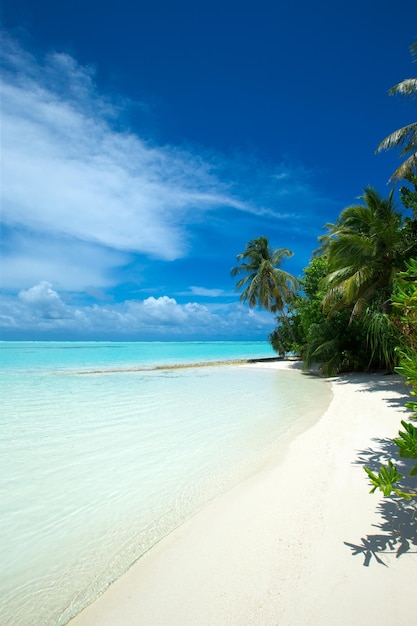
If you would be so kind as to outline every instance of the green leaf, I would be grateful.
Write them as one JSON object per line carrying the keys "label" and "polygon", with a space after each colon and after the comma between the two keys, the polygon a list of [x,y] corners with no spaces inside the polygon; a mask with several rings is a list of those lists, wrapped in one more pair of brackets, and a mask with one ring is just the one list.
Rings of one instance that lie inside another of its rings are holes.
{"label": "green leaf", "polygon": [[401,422],[406,432],[399,431],[399,438],[393,439],[394,443],[398,446],[399,450],[399,455],[404,458],[417,458],[417,428],[413,424],[405,422],[403,419]]}
{"label": "green leaf", "polygon": [[374,493],[378,488],[382,491],[385,497],[389,496],[393,491],[399,495],[405,495],[393,485],[403,478],[403,475],[398,472],[392,461],[388,461],[388,466],[381,466],[378,474],[373,473],[369,468],[365,467],[364,468],[370,479],[373,486],[370,493]]}

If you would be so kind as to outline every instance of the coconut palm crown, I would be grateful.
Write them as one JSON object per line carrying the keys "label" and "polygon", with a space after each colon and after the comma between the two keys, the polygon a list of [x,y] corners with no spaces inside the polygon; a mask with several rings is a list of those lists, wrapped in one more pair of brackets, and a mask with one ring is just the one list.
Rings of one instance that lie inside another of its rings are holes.
{"label": "coconut palm crown", "polygon": [[404,260],[403,255],[405,243],[402,228],[402,216],[394,210],[393,190],[386,199],[382,198],[374,188],[367,186],[362,197],[363,204],[350,206],[343,210],[335,224],[327,224],[328,233],[319,238],[322,247],[316,252],[326,254],[329,264],[330,273],[322,280],[322,286],[326,293],[323,303],[324,308],[330,314],[347,307],[351,307],[352,318],[361,313],[372,300],[377,292],[386,289],[390,292],[394,277],[403,264]]}
{"label": "coconut palm crown", "polygon": [[298,280],[289,273],[281,269],[280,266],[285,258],[294,255],[291,251],[285,248],[273,249],[269,246],[268,237],[260,237],[248,242],[245,250],[237,255],[237,259],[241,263],[230,270],[233,277],[243,274],[236,284],[235,291],[241,291],[240,300],[248,303],[250,308],[257,306],[271,312],[282,311],[293,293],[298,287]]}

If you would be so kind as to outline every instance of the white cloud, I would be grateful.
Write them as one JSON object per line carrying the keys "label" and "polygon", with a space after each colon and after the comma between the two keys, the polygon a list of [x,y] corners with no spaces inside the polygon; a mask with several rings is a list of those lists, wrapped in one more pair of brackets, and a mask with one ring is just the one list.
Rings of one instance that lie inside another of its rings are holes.
{"label": "white cloud", "polygon": [[187,325],[203,327],[204,324],[209,323],[211,327],[218,316],[208,310],[208,308],[196,303],[187,303],[183,305],[177,303],[175,299],[167,296],[163,296],[158,298],[150,297],[142,301],[131,301],[126,304],[128,315],[131,315],[133,320],[142,324],[152,327],[176,327],[180,328],[182,332],[186,331]]}
{"label": "white cloud", "polygon": [[185,338],[226,336],[230,338],[247,335],[254,336],[259,332],[264,339],[274,326],[274,318],[269,314],[251,310],[236,303],[208,306],[202,305],[195,302],[179,303],[173,298],[165,295],[158,298],[150,297],[143,300],[129,300],[121,303],[87,306],[66,302],[60,294],[50,283],[44,281],[27,289],[20,291],[17,297],[7,296],[3,298],[2,314],[0,324],[4,336],[8,338],[7,331],[12,332],[11,338],[16,337],[13,333],[16,329],[29,333],[35,338],[44,332],[63,333],[67,339],[89,336],[105,338],[109,337],[122,339],[128,337],[145,338],[150,336],[168,339],[177,336]]}
{"label": "white cloud", "polygon": [[19,298],[28,304],[42,307],[46,304],[49,304],[52,300],[55,304],[57,302],[61,303],[60,299],[57,292],[52,289],[52,285],[45,281],[44,281],[26,290],[22,290],[18,295]]}

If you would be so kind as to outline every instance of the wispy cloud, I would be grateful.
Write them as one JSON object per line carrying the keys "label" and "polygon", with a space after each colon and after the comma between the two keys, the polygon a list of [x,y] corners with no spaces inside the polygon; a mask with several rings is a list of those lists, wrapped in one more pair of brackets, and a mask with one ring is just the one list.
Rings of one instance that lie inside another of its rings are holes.
{"label": "wispy cloud", "polygon": [[[10,40],[6,40],[2,53],[2,176],[3,180],[2,217],[9,228],[16,230],[25,229],[27,237],[36,238],[48,236],[60,241],[63,248],[76,242],[92,246],[127,253],[140,253],[159,259],[172,260],[187,254],[187,225],[209,210],[227,206],[242,209],[245,204],[233,196],[213,172],[213,164],[190,152],[173,147],[152,145],[131,132],[122,132],[114,128],[115,108],[95,92],[91,69],[81,67],[67,54],[52,54],[40,65]],[[17,256],[12,247],[8,256]],[[11,261],[9,270],[16,266]]]}
{"label": "wispy cloud", "polygon": [[58,288],[73,291],[85,291],[90,286],[111,287],[114,283],[113,272],[115,268],[124,266],[129,261],[129,254],[120,251],[109,249],[94,243],[67,236],[40,232],[34,233],[26,228],[13,228],[3,230],[2,261],[2,271],[1,284],[3,289],[14,291],[33,285],[44,278],[48,280]]}
{"label": "wispy cloud", "polygon": [[232,292],[227,292],[222,289],[212,288],[208,288],[200,286],[190,286],[190,288],[186,291],[179,292],[177,295],[196,296],[201,296],[207,298],[218,298],[222,296],[230,296]]}
{"label": "wispy cloud", "polygon": [[[68,288],[66,276],[78,276],[77,287],[81,290],[87,283],[105,287],[111,280],[111,268],[128,262],[129,255],[142,254],[152,258],[170,261],[186,256],[189,251],[192,225],[203,222],[207,213],[220,209],[228,209],[276,219],[297,221],[297,203],[314,202],[315,195],[304,170],[282,166],[267,169],[255,159],[228,159],[215,155],[208,156],[173,146],[159,146],[141,138],[135,133],[118,129],[117,123],[122,101],[112,101],[96,92],[93,69],[80,66],[69,54],[53,53],[41,61],[33,57],[5,35],[1,53],[2,131],[2,219],[19,242],[8,249],[6,258],[9,280],[21,285],[23,260],[28,270],[26,285],[33,284],[33,279],[56,281],[57,273]],[[84,255],[97,259],[83,280],[74,261],[73,246],[82,249]],[[51,262],[45,274],[45,256],[38,253],[46,237],[50,242]],[[34,243],[30,256],[21,255],[22,248],[30,248],[24,241]],[[62,251],[58,261],[53,253],[54,246]]]}

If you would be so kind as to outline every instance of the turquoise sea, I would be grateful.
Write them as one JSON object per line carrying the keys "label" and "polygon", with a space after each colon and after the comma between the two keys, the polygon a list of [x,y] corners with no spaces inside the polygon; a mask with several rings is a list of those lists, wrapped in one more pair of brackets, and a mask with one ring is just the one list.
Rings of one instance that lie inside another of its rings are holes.
{"label": "turquoise sea", "polygon": [[143,553],[216,496],[256,469],[274,445],[291,429],[298,428],[323,412],[331,396],[326,382],[296,373],[231,364],[218,366],[217,362],[275,356],[267,342],[98,343],[94,342],[0,342],[0,405],[1,425],[0,448],[0,623],[4,626],[57,626],[65,624],[129,568]]}

